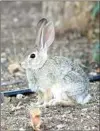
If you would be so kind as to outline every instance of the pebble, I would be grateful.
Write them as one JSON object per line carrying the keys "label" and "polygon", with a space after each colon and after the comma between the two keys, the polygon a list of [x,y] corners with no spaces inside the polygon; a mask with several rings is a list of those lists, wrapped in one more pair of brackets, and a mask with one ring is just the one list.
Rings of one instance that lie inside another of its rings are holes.
{"label": "pebble", "polygon": [[91,116],[87,116],[88,120],[90,117]]}
{"label": "pebble", "polygon": [[64,125],[60,124],[58,125],[57,126],[58,130],[64,127]]}
{"label": "pebble", "polygon": [[93,130],[97,129],[95,128],[97,127],[92,127]]}
{"label": "pebble", "polygon": [[19,94],[15,97],[20,100],[21,99],[25,96],[23,94]]}
{"label": "pebble", "polygon": [[74,120],[75,120],[79,119],[75,117]]}
{"label": "pebble", "polygon": [[88,110],[89,109],[85,108],[81,110],[83,111],[83,112]]}
{"label": "pebble", "polygon": [[65,114],[61,116],[64,118],[66,118],[67,115]]}
{"label": "pebble", "polygon": [[24,128],[20,128],[19,131],[25,131],[25,129]]}

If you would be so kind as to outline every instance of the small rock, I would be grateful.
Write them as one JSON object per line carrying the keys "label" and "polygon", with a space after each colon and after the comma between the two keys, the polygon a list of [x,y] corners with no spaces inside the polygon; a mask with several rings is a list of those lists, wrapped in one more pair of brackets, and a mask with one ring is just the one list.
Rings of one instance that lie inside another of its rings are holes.
{"label": "small rock", "polygon": [[90,117],[91,116],[87,116],[88,120]]}
{"label": "small rock", "polygon": [[85,108],[81,110],[83,111],[83,112],[88,110],[89,109]]}
{"label": "small rock", "polygon": [[64,118],[66,118],[66,114],[65,114],[61,116]]}
{"label": "small rock", "polygon": [[15,97],[20,100],[21,99],[22,99],[24,95],[23,94],[19,94]]}
{"label": "small rock", "polygon": [[20,128],[19,131],[25,131],[25,129],[24,128]]}
{"label": "small rock", "polygon": [[75,117],[74,120],[75,120],[79,119]]}
{"label": "small rock", "polygon": [[64,125],[60,124],[58,125],[57,126],[58,130],[64,127]]}
{"label": "small rock", "polygon": [[95,128],[97,127],[92,127],[93,130],[97,129]]}

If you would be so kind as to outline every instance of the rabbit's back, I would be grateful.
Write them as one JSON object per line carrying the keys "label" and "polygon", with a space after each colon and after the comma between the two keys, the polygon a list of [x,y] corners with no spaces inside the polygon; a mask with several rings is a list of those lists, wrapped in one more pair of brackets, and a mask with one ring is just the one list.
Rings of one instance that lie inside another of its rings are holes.
{"label": "rabbit's back", "polygon": [[65,57],[60,56],[62,57],[60,57],[56,56],[54,57],[48,58],[46,62],[43,66],[43,67],[39,69],[35,72],[36,74],[36,76],[38,80],[43,80],[39,82],[41,82],[41,83],[45,82],[46,84],[46,81],[52,85],[52,83],[58,82],[61,81],[66,81],[64,82],[68,84],[69,83],[75,82],[73,83],[79,83],[84,84],[84,86],[88,85],[89,81],[85,73],[81,67],[76,63]]}

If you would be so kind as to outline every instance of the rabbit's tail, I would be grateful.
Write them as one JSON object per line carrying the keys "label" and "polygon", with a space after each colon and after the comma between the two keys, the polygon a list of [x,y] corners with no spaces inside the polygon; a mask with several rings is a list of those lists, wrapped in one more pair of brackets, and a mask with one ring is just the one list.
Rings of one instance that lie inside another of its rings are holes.
{"label": "rabbit's tail", "polygon": [[85,96],[85,97],[81,95],[82,96],[78,97],[77,102],[80,104],[85,104],[89,102],[91,98],[91,95],[89,94]]}
{"label": "rabbit's tail", "polygon": [[83,103],[84,104],[85,104],[89,102],[91,98],[91,95],[89,94],[84,98]]}

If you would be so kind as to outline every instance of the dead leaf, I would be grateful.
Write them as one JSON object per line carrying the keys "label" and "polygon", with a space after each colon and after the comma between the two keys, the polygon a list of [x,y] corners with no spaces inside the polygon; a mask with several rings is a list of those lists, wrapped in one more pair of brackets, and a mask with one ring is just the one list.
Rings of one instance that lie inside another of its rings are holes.
{"label": "dead leaf", "polygon": [[32,128],[36,131],[40,131],[41,121],[41,115],[40,117],[41,113],[41,112],[39,108],[35,108],[33,109],[34,108],[30,109],[30,113],[29,111],[30,115],[31,123]]}
{"label": "dead leaf", "polygon": [[10,64],[8,67],[8,71],[12,74],[16,73],[22,70],[20,65],[17,63],[13,63],[14,64]]}

